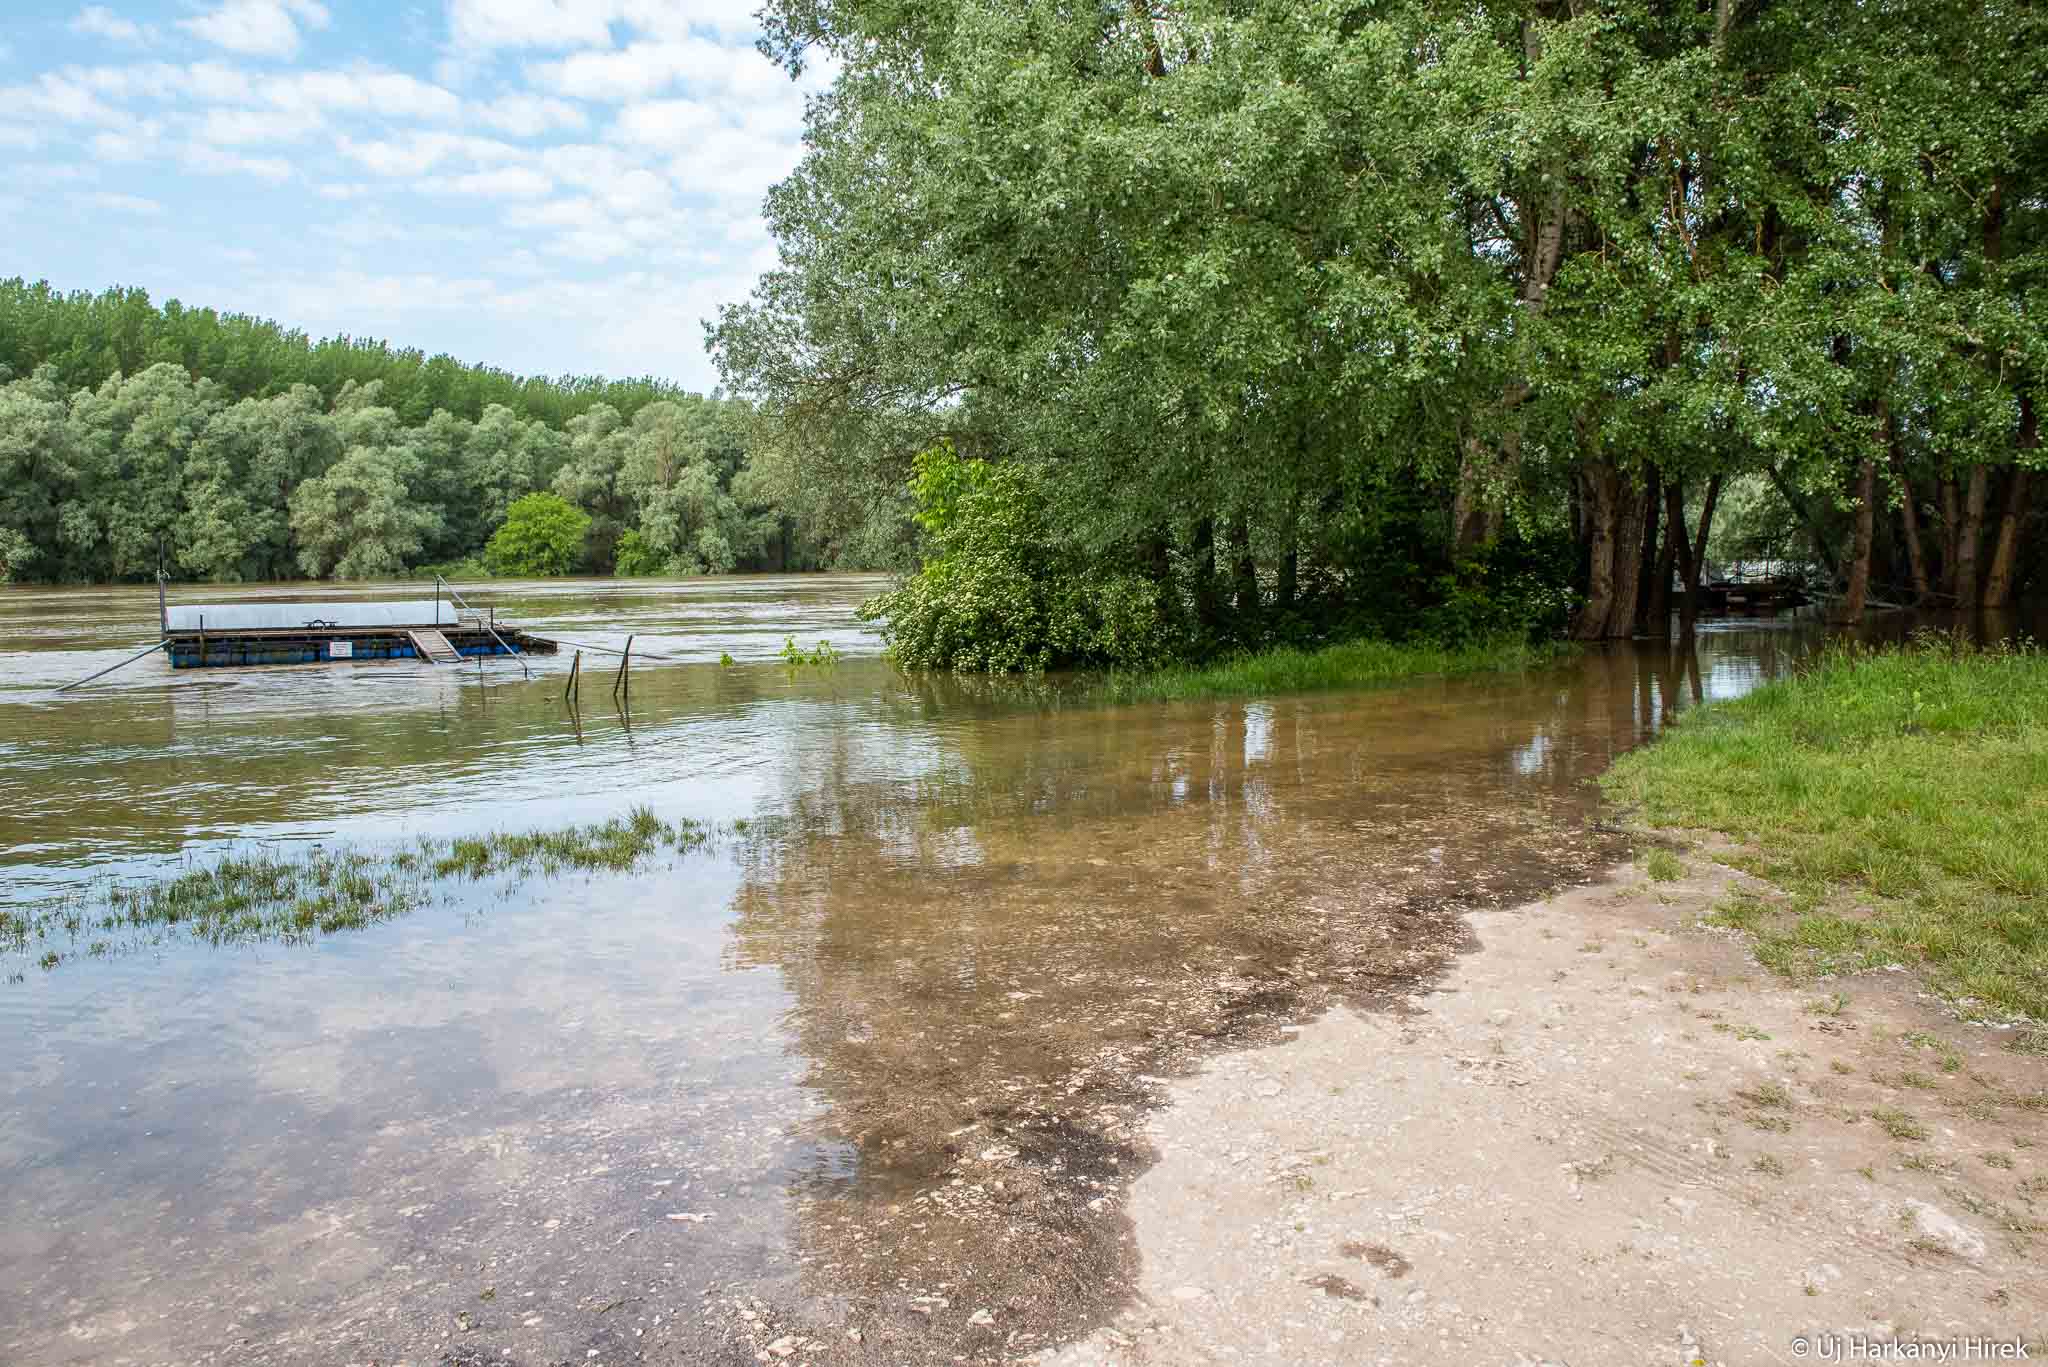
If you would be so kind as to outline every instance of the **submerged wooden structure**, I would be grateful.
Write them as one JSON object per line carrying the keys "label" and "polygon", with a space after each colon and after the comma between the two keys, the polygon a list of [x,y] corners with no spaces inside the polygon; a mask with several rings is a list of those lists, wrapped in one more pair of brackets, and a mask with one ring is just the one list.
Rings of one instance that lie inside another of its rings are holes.
{"label": "submerged wooden structure", "polygon": [[427,600],[388,602],[275,602],[161,606],[162,645],[174,668],[227,667],[343,661],[414,659],[453,664],[472,657],[555,653],[557,643],[496,621],[495,610],[472,609],[452,597]]}
{"label": "submerged wooden structure", "polygon": [[1722,579],[1702,585],[1699,591],[1701,611],[1704,615],[1718,617],[1772,616],[1779,612],[1808,604],[1812,599],[1803,586],[1790,580],[1772,578],[1753,580]]}

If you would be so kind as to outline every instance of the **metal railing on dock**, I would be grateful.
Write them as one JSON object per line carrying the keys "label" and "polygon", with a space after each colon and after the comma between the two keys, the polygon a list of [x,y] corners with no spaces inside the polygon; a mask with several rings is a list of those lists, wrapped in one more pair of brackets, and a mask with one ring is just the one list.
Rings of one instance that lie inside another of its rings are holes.
{"label": "metal railing on dock", "polygon": [[446,589],[451,602],[463,611],[471,614],[477,621],[506,652],[516,658],[522,669],[523,677],[530,678],[531,671],[526,662],[523,653],[514,649],[496,630],[493,610],[488,621],[482,613],[471,607],[438,572],[435,577],[437,590]]}

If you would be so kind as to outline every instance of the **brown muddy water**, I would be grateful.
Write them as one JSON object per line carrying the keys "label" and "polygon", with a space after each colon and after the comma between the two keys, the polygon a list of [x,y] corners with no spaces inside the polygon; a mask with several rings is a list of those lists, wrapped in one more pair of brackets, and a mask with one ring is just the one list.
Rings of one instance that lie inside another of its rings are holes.
{"label": "brown muddy water", "polygon": [[[160,942],[40,969],[30,951],[0,961],[0,1362],[55,1363],[717,1363],[1005,1361],[1086,1332],[1115,1312],[1135,1264],[1121,1201],[1147,1157],[1136,1135],[1162,1080],[1206,1050],[1269,1036],[1334,999],[1385,1001],[1457,949],[1457,916],[1586,878],[1620,854],[1587,781],[1675,710],[1785,672],[1817,639],[1809,627],[1753,624],[1702,632],[1691,649],[1619,646],[1537,674],[1281,699],[1124,707],[1083,706],[1058,686],[905,678],[852,618],[872,578],[817,577],[491,586],[472,597],[539,633],[688,659],[637,666],[627,708],[594,671],[574,712],[560,697],[570,657],[447,668],[411,662],[174,672],[155,658],[62,699],[49,690],[145,645],[156,629],[153,592],[0,590],[0,906],[22,908],[100,878],[157,875],[255,845],[359,844],[596,820],[638,805],[719,825],[709,847],[628,873],[451,881],[420,911],[304,944]],[[787,635],[839,646],[836,667],[790,669],[773,658]]]}

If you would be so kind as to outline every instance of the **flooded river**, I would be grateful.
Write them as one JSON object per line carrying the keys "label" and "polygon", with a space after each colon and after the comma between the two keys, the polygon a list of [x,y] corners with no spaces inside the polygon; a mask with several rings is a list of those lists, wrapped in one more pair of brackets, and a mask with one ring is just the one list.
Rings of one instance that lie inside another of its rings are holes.
{"label": "flooded river", "polygon": [[[153,590],[0,590],[0,906],[25,907],[112,877],[157,876],[247,845],[352,845],[599,820],[639,804],[716,830],[707,847],[625,873],[507,876],[443,885],[429,906],[360,931],[220,948],[181,938],[41,969],[30,952],[0,958],[0,1360],[9,1363],[445,1363],[1006,1361],[1086,1331],[1112,1313],[1133,1269],[1123,1185],[1147,1160],[1135,1135],[1161,1080],[1208,1049],[1271,1036],[1333,999],[1386,1000],[1457,951],[1457,914],[1586,878],[1618,856],[1587,781],[1676,710],[1789,670],[1812,633],[1762,625],[1701,633],[1694,649],[1618,646],[1538,674],[1270,700],[1122,707],[1084,705],[1058,686],[905,678],[853,618],[871,577],[491,585],[473,597],[538,634],[641,653],[626,706],[611,702],[608,656],[587,652],[580,709],[561,696],[571,657],[444,667],[409,662],[175,673],[154,657],[61,698],[51,690],[146,645],[157,630]],[[839,664],[791,669],[775,657],[787,636],[836,645]],[[305,587],[186,598],[304,595]]]}

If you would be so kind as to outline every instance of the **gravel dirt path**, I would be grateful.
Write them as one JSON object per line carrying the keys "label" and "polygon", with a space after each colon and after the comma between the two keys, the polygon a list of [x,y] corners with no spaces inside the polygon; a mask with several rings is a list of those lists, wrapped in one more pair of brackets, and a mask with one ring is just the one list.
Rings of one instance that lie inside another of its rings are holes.
{"label": "gravel dirt path", "polygon": [[1892,1339],[2022,1338],[2038,1360],[2048,1349],[2048,1062],[2015,1049],[2016,1032],[1961,1023],[1902,970],[1799,987],[1760,970],[1737,938],[1698,921],[1740,876],[1695,856],[1683,880],[1652,884],[1637,865],[1540,903],[1466,918],[1478,944],[1433,985],[1383,1013],[1336,1007],[1272,1047],[1225,1055],[1177,1083],[1148,1128],[1160,1160],[1132,1185],[1128,1207],[1141,1263],[1136,1300],[1112,1326],[1041,1358],[1049,1364],[1354,1363],[1746,1364],[1824,1360],[1824,1332]]}

